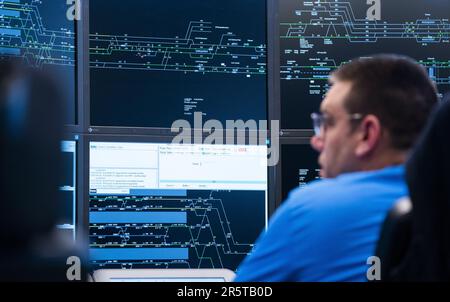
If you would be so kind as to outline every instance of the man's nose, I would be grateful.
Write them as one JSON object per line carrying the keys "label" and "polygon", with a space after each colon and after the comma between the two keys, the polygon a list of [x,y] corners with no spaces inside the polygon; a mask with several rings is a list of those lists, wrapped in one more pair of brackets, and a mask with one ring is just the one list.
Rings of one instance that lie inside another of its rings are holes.
{"label": "man's nose", "polygon": [[317,150],[315,151],[321,152],[323,151],[324,143],[323,138],[320,136],[316,136],[318,135],[311,137],[310,143],[313,149]]}

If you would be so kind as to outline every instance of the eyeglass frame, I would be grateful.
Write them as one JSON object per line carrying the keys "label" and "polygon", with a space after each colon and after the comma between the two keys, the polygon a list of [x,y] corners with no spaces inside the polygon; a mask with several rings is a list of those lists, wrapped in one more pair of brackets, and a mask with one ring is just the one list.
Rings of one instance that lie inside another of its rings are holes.
{"label": "eyeglass frame", "polygon": [[[313,124],[313,129],[316,137],[317,136],[323,136],[325,128],[324,129],[324,124],[326,121],[326,114],[320,113],[313,113],[312,112],[311,117]],[[356,113],[350,114],[351,113],[347,114],[348,119],[351,121],[361,120],[366,116],[360,113]]]}

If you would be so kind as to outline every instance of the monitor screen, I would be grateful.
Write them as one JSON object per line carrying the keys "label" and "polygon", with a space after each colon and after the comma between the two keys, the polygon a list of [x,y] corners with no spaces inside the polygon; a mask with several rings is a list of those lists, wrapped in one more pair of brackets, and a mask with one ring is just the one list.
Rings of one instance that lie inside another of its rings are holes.
{"label": "monitor screen", "polygon": [[90,1],[90,52],[91,126],[104,126],[171,128],[175,120],[187,120],[193,125],[194,112],[201,112],[204,120],[219,119],[224,125],[226,120],[267,120],[267,85],[266,0],[207,0],[166,0],[129,0],[125,6],[122,0]]}
{"label": "monitor screen", "polygon": [[76,229],[76,179],[76,141],[62,141],[61,145],[63,168],[62,181],[61,179],[60,190],[61,201],[63,204],[63,213],[61,220],[57,226],[58,230],[66,235],[67,238],[75,239]]}
{"label": "monitor screen", "polygon": [[313,181],[320,179],[320,167],[318,163],[318,153],[312,149],[311,145],[305,144],[286,144],[281,146],[281,180],[282,200],[285,201],[291,191],[299,187],[302,187]]}
{"label": "monitor screen", "polygon": [[190,145],[116,142],[94,142],[90,143],[90,189],[89,212],[90,257],[93,268],[223,268],[234,270],[251,250],[258,236],[265,228],[268,214],[267,146],[207,145]]}
{"label": "monitor screen", "polygon": [[64,98],[65,116],[65,123],[72,125],[77,123],[76,78],[76,50],[75,23],[68,13],[73,5],[68,5],[66,0],[0,0],[0,60],[18,59],[28,66],[40,69],[50,74],[60,89]]}
{"label": "monitor screen", "polygon": [[[281,125],[283,129],[312,129],[310,114],[318,110],[322,99],[329,88],[328,75],[341,65],[356,57],[365,57],[380,53],[395,53],[409,56],[417,60],[426,67],[430,76],[437,84],[439,91],[443,93],[450,90],[450,22],[450,1],[434,0],[421,0],[369,1],[361,0],[339,1],[318,1],[280,0],[280,41],[281,59],[280,63],[281,75]],[[367,16],[380,20],[368,21]]]}

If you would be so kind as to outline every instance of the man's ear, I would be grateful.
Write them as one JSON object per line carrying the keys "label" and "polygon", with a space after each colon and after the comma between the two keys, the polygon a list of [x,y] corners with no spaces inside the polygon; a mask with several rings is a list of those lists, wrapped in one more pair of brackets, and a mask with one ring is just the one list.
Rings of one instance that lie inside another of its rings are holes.
{"label": "man's ear", "polygon": [[318,136],[313,136],[310,141],[310,144],[314,150],[318,152],[322,152],[323,150],[324,145],[323,138]]}
{"label": "man's ear", "polygon": [[379,120],[376,116],[372,115],[367,115],[362,121],[359,127],[359,141],[355,150],[356,155],[359,159],[367,156],[371,154],[377,147],[381,140],[382,132],[381,124]]}

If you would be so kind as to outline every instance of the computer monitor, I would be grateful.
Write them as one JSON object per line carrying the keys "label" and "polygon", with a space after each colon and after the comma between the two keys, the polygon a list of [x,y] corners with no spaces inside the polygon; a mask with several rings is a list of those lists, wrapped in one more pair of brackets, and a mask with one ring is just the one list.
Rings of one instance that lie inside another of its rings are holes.
{"label": "computer monitor", "polygon": [[254,243],[267,224],[268,214],[268,175],[266,146],[210,145],[189,145],[162,143],[128,142],[124,139],[120,141],[90,141],[89,146],[89,214],[90,258],[93,269],[107,269],[174,268],[191,269],[206,268],[235,270],[247,254],[252,250]]}
{"label": "computer monitor", "polygon": [[[342,1],[338,0],[322,1],[279,0],[280,26],[281,74],[281,128],[286,129],[311,129],[310,114],[318,110],[322,99],[329,88],[328,75],[342,65],[357,57],[365,57],[380,53],[392,53],[410,56],[425,66],[430,76],[436,83],[441,93],[450,90],[450,54],[448,50],[450,45],[450,1],[432,0],[420,0],[372,1],[356,0]],[[381,20],[368,21],[367,16]]]}
{"label": "computer monitor", "polygon": [[65,237],[75,241],[76,235],[76,210],[77,206],[76,202],[77,194],[76,187],[77,189],[77,170],[76,166],[77,152],[77,142],[72,140],[61,141],[61,145],[63,169],[62,177],[59,191],[61,198],[63,214],[57,226],[60,233],[64,233]]}
{"label": "computer monitor", "polygon": [[188,120],[194,128],[194,112],[201,112],[203,120],[218,120],[224,124],[228,120],[267,120],[267,28],[266,19],[267,7],[265,0],[191,0],[187,1],[173,0],[130,0],[125,3],[121,0],[89,1],[90,26],[90,121],[92,126],[171,128],[176,120]]}
{"label": "computer monitor", "polygon": [[281,145],[281,155],[280,159],[281,165],[281,201],[285,201],[288,197],[291,191],[297,188],[306,186],[309,183],[320,179],[320,167],[318,163],[318,153],[312,149],[312,147],[307,143],[302,144],[285,144]]}
{"label": "computer monitor", "polygon": [[71,6],[64,1],[20,0],[1,0],[0,5],[0,60],[18,59],[27,65],[48,72],[57,83],[60,88],[64,98],[65,116],[64,123],[72,125],[77,124],[76,77],[76,51],[75,22],[68,17],[68,12]]}

